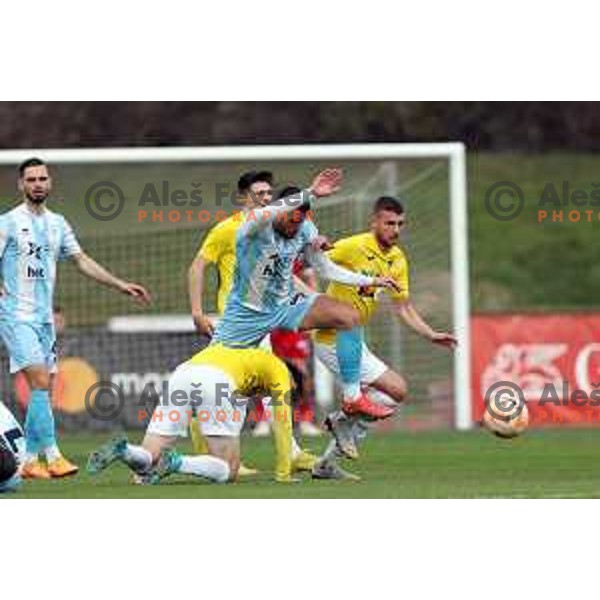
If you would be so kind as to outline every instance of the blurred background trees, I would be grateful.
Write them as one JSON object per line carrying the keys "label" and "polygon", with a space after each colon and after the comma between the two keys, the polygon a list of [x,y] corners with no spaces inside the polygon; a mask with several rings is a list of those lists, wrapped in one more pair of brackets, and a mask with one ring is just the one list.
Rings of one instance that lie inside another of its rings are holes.
{"label": "blurred background trees", "polygon": [[458,140],[466,142],[471,150],[482,150],[535,152],[556,150],[569,151],[592,151],[600,149],[600,111],[596,102],[237,102],[0,102],[0,148],[51,147],[256,144],[273,143],[412,142]]}

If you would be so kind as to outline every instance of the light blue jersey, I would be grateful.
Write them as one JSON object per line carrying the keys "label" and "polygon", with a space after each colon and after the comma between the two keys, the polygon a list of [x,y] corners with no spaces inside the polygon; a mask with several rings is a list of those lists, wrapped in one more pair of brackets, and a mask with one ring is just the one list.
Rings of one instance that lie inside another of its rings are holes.
{"label": "light blue jersey", "polygon": [[[261,343],[265,336],[275,329],[296,330],[310,309],[316,297],[304,298],[296,293],[293,278],[293,264],[319,234],[312,220],[306,219],[294,238],[288,239],[278,234],[272,226],[272,220],[262,219],[273,208],[269,207],[249,214],[246,222],[237,230],[236,253],[236,262],[233,287],[230,293],[224,314],[216,330],[213,342],[235,347],[252,347]],[[286,210],[274,209],[275,215]]]}
{"label": "light blue jersey", "polygon": [[3,293],[0,297],[0,321],[43,324],[53,323],[53,300],[57,261],[69,258],[81,253],[81,249],[72,229],[63,216],[45,209],[40,215],[33,214],[24,202],[11,211],[0,216],[0,265]]}
{"label": "light blue jersey", "polygon": [[271,225],[248,233],[248,224],[243,224],[237,232],[236,253],[236,265],[233,287],[229,297],[229,303],[236,304],[262,312],[266,312],[288,304],[295,289],[293,281],[293,265],[313,239],[319,235],[316,227],[312,221],[305,220],[295,238],[287,239],[277,234]]}

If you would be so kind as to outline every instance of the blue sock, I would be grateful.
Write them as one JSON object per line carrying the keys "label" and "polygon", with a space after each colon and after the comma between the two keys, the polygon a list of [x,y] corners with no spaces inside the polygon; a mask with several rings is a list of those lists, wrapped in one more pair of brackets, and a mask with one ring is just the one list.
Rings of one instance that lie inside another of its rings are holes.
{"label": "blue sock", "polygon": [[336,345],[336,349],[340,372],[340,377],[342,384],[345,398],[353,399],[358,397],[360,393],[360,381],[363,343],[363,331],[361,326],[353,329],[337,332]]}
{"label": "blue sock", "polygon": [[33,454],[41,452],[44,449],[56,445],[55,432],[55,425],[48,390],[41,390],[37,389],[32,391],[26,418],[25,425],[26,448],[27,452]]}

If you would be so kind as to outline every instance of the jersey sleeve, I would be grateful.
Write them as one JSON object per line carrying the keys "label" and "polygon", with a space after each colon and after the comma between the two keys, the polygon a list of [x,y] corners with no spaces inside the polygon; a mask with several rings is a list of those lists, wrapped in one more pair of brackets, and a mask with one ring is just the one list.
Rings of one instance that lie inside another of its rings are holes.
{"label": "jersey sleeve", "polygon": [[269,226],[286,215],[292,213],[297,210],[303,205],[310,204],[314,199],[312,192],[308,189],[300,192],[300,194],[279,200],[277,204],[271,204],[267,206],[249,211],[245,216],[245,221],[240,227],[237,232],[237,239],[257,235]]}
{"label": "jersey sleeve", "polygon": [[66,260],[82,253],[82,249],[70,224],[63,218],[63,230],[60,248],[59,260]]}
{"label": "jersey sleeve", "polygon": [[335,243],[333,249],[327,252],[327,256],[335,263],[346,268],[351,268],[354,266],[353,262],[355,258],[357,250],[356,246],[352,242],[351,240],[343,240]]}
{"label": "jersey sleeve", "polygon": [[217,226],[210,231],[206,237],[197,256],[208,263],[217,263],[221,255],[223,247],[223,239],[222,228]]}
{"label": "jersey sleeve", "polygon": [[401,291],[389,290],[389,295],[393,300],[402,301],[407,301],[410,297],[410,281],[409,266],[407,258],[403,255],[395,259],[391,272],[391,276],[400,288]]}
{"label": "jersey sleeve", "polygon": [[2,260],[9,238],[9,231],[8,220],[6,216],[0,216],[0,261]]}
{"label": "jersey sleeve", "polygon": [[312,218],[307,218],[303,225],[303,235],[305,236],[306,244],[310,244],[320,235],[319,231],[314,222]]}

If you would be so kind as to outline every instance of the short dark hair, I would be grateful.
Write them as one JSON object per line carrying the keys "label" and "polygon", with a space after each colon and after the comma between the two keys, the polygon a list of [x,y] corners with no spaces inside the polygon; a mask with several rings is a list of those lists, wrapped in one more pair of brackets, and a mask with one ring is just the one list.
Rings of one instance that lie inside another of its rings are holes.
{"label": "short dark hair", "polygon": [[402,201],[396,198],[389,196],[383,196],[378,198],[374,205],[373,214],[377,214],[384,211],[388,211],[393,212],[398,215],[402,215],[405,214],[405,209]]}
{"label": "short dark hair", "polygon": [[22,178],[25,172],[28,168],[42,166],[46,166],[46,163],[41,159],[35,157],[26,160],[22,163],[20,165],[18,169],[19,175]]}
{"label": "short dark hair", "polygon": [[[297,198],[299,199],[302,192],[302,189],[294,185],[288,185],[279,191],[277,195],[277,201],[285,198]],[[306,213],[311,210],[311,206],[309,202],[304,202],[295,209]]]}
{"label": "short dark hair", "polygon": [[255,183],[267,183],[272,186],[274,181],[274,177],[272,173],[268,171],[250,171],[250,172],[243,174],[238,181],[238,192],[241,194],[246,194]]}

